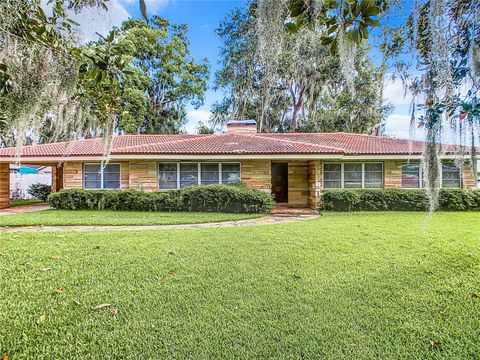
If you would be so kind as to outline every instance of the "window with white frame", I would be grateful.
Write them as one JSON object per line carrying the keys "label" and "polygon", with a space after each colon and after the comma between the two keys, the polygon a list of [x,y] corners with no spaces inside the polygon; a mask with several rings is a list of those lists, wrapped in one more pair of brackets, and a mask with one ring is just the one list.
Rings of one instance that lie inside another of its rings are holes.
{"label": "window with white frame", "polygon": [[420,163],[415,162],[402,163],[402,188],[419,188],[423,187],[423,173],[422,168]]}
{"label": "window with white frame", "polygon": [[349,188],[353,189],[358,188],[383,188],[383,163],[324,163],[323,168],[323,184],[325,189]]}
{"label": "window with white frame", "polygon": [[180,182],[180,188],[183,188],[187,186],[193,185],[197,185],[198,184],[199,176],[198,178],[199,171],[198,166],[199,168],[199,164],[195,163],[180,163],[180,170],[179,174]]}
{"label": "window with white frame", "polygon": [[159,189],[177,189],[178,184],[177,183],[178,175],[177,177],[178,167],[178,163],[159,163],[159,174],[158,172],[159,179]]}
{"label": "window with white frame", "polygon": [[362,163],[343,163],[343,188],[362,188]]}
{"label": "window with white frame", "polygon": [[120,189],[120,164],[108,164],[102,167],[102,164],[84,164],[84,181],[83,185],[84,189]]}
{"label": "window with white frame", "polygon": [[[425,186],[424,181],[424,171],[421,163],[417,162],[410,162],[402,164],[402,188],[422,188]],[[461,188],[461,176],[460,169],[453,163],[446,162],[442,164],[442,171],[441,175],[442,183],[442,187],[447,188]]]}
{"label": "window with white frame", "polygon": [[375,189],[379,189],[383,188],[383,163],[364,163],[364,188]]}
{"label": "window with white frame", "polygon": [[338,163],[325,163],[324,166],[324,188],[326,189],[330,189],[341,188],[342,186],[342,164]]}
{"label": "window with white frame", "polygon": [[241,179],[240,174],[240,163],[222,163],[220,164],[221,168],[221,183],[224,184],[235,184],[239,183]]}
{"label": "window with white frame", "polygon": [[219,168],[221,166],[217,163],[202,163],[201,165],[200,163],[201,171],[201,184],[205,185],[212,184],[218,184],[219,182]]}
{"label": "window with white frame", "polygon": [[442,187],[447,188],[460,188],[461,186],[461,178],[460,169],[453,163],[443,163],[442,166]]}
{"label": "window with white frame", "polygon": [[158,172],[159,181],[158,183],[159,189],[179,189],[187,186],[194,185],[223,184],[234,184],[240,182],[240,163],[219,163],[210,162],[206,163],[159,163]]}

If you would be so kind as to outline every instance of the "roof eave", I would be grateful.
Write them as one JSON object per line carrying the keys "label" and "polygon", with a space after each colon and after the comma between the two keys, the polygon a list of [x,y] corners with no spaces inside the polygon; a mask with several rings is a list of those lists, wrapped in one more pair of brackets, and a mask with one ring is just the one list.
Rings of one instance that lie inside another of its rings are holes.
{"label": "roof eave", "polygon": [[[405,153],[393,154],[319,154],[312,153],[296,154],[284,154],[280,153],[266,154],[188,154],[182,154],[170,153],[166,154],[113,154],[108,157],[109,160],[187,160],[246,160],[250,159],[279,160],[286,160],[290,159],[303,160],[381,160],[400,160],[411,159],[418,160],[422,159],[422,154],[409,154]],[[9,157],[0,157],[0,163],[13,163],[18,160],[22,163],[52,164],[57,163],[79,161],[104,161],[108,159],[104,156],[94,155],[62,156],[23,156],[19,158]],[[458,159],[458,155],[452,154],[441,155],[441,159]],[[464,158],[469,159],[471,155],[465,155]]]}

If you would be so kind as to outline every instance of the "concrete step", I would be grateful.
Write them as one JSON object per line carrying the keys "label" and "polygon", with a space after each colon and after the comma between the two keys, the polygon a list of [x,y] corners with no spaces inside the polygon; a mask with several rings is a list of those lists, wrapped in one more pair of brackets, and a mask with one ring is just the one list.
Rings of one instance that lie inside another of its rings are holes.
{"label": "concrete step", "polygon": [[309,215],[319,215],[318,211],[312,209],[306,208],[296,208],[280,206],[276,206],[272,211],[271,214],[276,216],[280,216],[284,215],[286,216],[291,215],[289,216]]}

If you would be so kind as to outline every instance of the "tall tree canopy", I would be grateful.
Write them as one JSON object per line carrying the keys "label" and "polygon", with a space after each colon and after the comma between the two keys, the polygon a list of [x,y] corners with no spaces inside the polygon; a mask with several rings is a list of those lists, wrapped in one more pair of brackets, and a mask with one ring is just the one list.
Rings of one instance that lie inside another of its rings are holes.
{"label": "tall tree canopy", "polygon": [[[110,37],[96,53],[85,54],[74,40],[74,22],[68,18],[68,8],[78,12],[86,6],[105,6],[104,2],[88,0],[51,1],[52,7],[50,14],[46,13],[40,0],[6,0],[0,3],[0,145],[20,145],[26,142],[42,141],[46,135],[51,135],[50,139],[73,138],[98,132],[105,133],[102,129],[111,129],[119,102],[115,94],[125,63],[119,54],[115,53],[114,36]],[[104,82],[104,86],[93,86],[100,82]]]}
{"label": "tall tree canopy", "polygon": [[129,61],[128,75],[124,77],[121,86],[122,90],[121,95],[123,111],[119,119],[118,126],[119,130],[128,133],[172,133],[179,132],[186,119],[186,113],[185,106],[190,102],[196,109],[203,103],[208,77],[208,66],[206,60],[197,63],[189,56],[189,43],[186,35],[188,28],[184,25],[172,25],[166,20],[155,15],[148,23],[134,19],[125,22],[117,32],[118,44]]}
{"label": "tall tree canopy", "polygon": [[384,27],[384,40],[382,47],[388,59],[391,59],[397,75],[401,77],[407,90],[413,95],[411,118],[412,131],[418,126],[426,129],[426,146],[424,154],[424,164],[427,180],[427,189],[430,195],[432,209],[436,208],[441,179],[441,165],[440,156],[443,151],[441,144],[446,128],[454,134],[456,143],[466,146],[459,147],[457,165],[460,169],[464,164],[465,149],[470,148],[472,171],[476,174],[477,160],[477,150],[480,140],[480,103],[479,99],[480,81],[480,2],[476,0],[417,0],[404,21],[398,25]]}
{"label": "tall tree canopy", "polygon": [[69,11],[80,11],[87,6],[106,7],[109,1],[95,0],[51,0],[52,10],[47,13],[39,0],[6,1],[0,3],[0,17],[2,21],[0,28],[0,146],[99,136],[105,136],[105,150],[107,154],[110,138],[115,130],[130,133],[143,132],[177,132],[185,119],[185,105],[190,102],[196,107],[202,103],[209,68],[205,62],[195,63],[190,57],[186,26],[171,25],[164,19],[155,16],[147,23],[132,19],[94,44],[80,45],[75,40],[75,23],[69,19]]}
{"label": "tall tree canopy", "polygon": [[[383,68],[375,66],[369,59],[366,45],[360,46],[353,59],[353,69],[356,74],[355,78],[346,78],[341,70],[339,52],[333,52],[324,42],[322,34],[318,31],[306,28],[291,33],[286,26],[277,34],[281,39],[274,39],[283,45],[275,54],[278,58],[275,64],[270,64],[271,58],[262,54],[265,46],[258,30],[259,15],[250,8],[235,9],[219,27],[216,32],[223,39],[222,56],[222,67],[216,74],[215,83],[216,87],[224,90],[227,95],[222,101],[213,106],[213,122],[218,123],[233,118],[253,118],[259,121],[260,131],[331,131],[372,132],[390,109],[382,105]],[[289,8],[283,7],[283,16],[287,16]]]}

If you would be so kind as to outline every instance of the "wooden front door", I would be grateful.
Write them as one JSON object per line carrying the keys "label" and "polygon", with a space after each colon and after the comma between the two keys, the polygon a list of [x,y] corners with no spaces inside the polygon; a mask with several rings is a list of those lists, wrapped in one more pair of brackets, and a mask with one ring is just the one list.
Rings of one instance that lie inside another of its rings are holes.
{"label": "wooden front door", "polygon": [[278,203],[288,203],[288,163],[272,163],[271,168],[271,174],[272,194],[274,194],[275,201]]}

